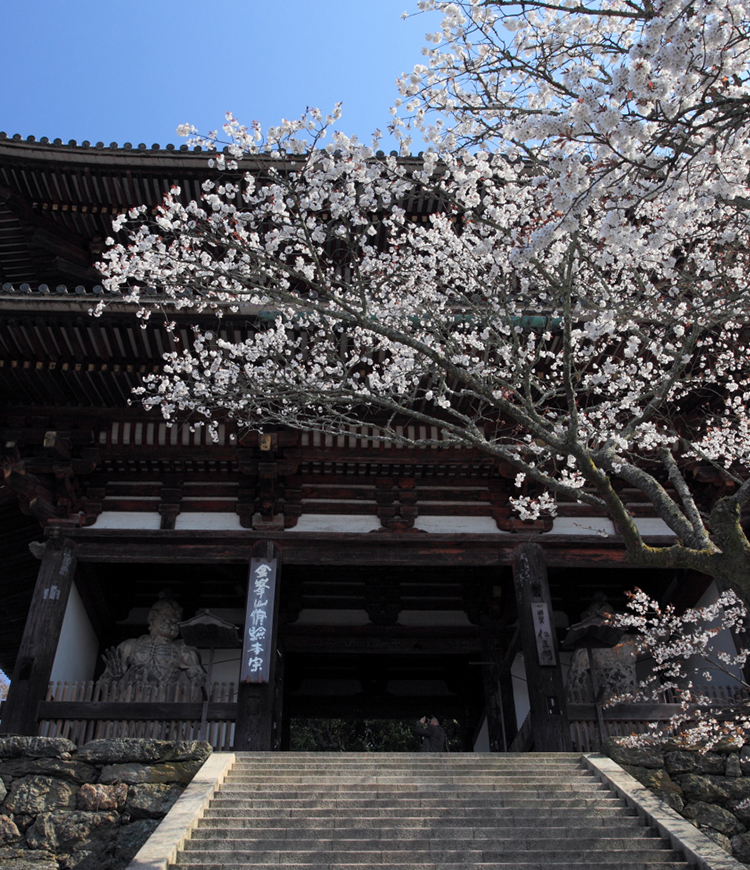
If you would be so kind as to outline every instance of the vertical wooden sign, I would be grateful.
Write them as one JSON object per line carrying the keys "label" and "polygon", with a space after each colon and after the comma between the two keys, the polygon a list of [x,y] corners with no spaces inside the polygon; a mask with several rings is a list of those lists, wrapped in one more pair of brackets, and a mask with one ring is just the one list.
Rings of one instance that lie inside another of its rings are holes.
{"label": "vertical wooden sign", "polygon": [[278,562],[276,558],[252,557],[250,567],[240,680],[245,683],[266,683],[270,681],[272,660],[275,655],[274,632],[274,619]]}
{"label": "vertical wooden sign", "polygon": [[276,684],[278,673],[277,633],[281,575],[281,552],[272,541],[261,541],[254,545],[251,555],[240,677],[238,689],[238,708],[235,732],[235,751],[271,751],[279,744],[281,689]]}
{"label": "vertical wooden sign", "polygon": [[558,663],[555,646],[556,642],[554,628],[551,621],[550,612],[546,602],[533,600],[531,604],[531,611],[535,634],[537,649],[538,661],[540,666],[554,666]]}
{"label": "vertical wooden sign", "polygon": [[538,544],[526,543],[514,548],[513,575],[518,608],[520,636],[523,650],[535,751],[557,752],[573,750],[566,707],[562,672],[556,652],[556,635],[551,621],[552,607],[543,550]]}

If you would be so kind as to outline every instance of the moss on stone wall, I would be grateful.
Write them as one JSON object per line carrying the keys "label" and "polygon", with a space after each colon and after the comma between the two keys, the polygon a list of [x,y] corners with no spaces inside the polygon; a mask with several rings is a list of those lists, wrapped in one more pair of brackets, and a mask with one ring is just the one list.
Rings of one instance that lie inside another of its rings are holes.
{"label": "moss on stone wall", "polygon": [[178,742],[131,738],[98,739],[78,748],[72,742],[60,738],[0,737],[0,866],[6,870],[123,870],[142,846],[211,753],[210,744],[194,741]]}
{"label": "moss on stone wall", "polygon": [[689,750],[667,744],[663,746],[627,748],[615,739],[609,739],[602,748],[603,752],[623,767],[625,771],[651,790],[671,807],[701,830],[739,861],[750,865],[750,746],[717,748],[712,751]]}

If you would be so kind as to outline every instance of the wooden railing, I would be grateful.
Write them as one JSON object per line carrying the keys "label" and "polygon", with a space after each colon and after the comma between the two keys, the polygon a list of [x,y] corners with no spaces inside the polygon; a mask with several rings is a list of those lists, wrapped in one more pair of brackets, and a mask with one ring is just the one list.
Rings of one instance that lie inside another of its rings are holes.
{"label": "wooden railing", "polygon": [[[38,736],[64,737],[79,745],[98,738],[115,737],[139,737],[173,740],[192,740],[201,738],[201,723],[204,705],[202,690],[194,688],[176,688],[168,690],[135,684],[122,690],[88,681],[78,682],[50,683],[45,701],[37,706]],[[215,750],[226,751],[232,747],[237,709],[235,683],[213,683],[208,704],[204,739],[211,743]]]}
{"label": "wooden railing", "polygon": [[[168,692],[154,687],[135,685],[120,691],[91,682],[50,683],[46,699],[38,705],[39,736],[65,737],[79,745],[96,738],[113,737],[142,737],[173,740],[200,739],[203,698],[200,689],[174,689]],[[665,691],[657,703],[633,703],[607,707],[596,704],[587,692],[569,693],[567,706],[574,749],[578,751],[598,751],[603,738],[648,732],[655,721],[667,727],[669,719],[681,709],[672,692]],[[226,751],[232,749],[237,708],[236,686],[232,683],[213,683],[207,710],[205,739],[217,750]],[[700,689],[709,697],[726,704],[749,699],[735,688],[711,684]],[[531,719],[527,717],[509,750],[525,752],[532,748]]]}
{"label": "wooden railing", "polygon": [[[666,690],[661,693],[657,702],[632,703],[609,706],[594,703],[590,692],[568,692],[567,708],[574,749],[581,751],[598,751],[604,738],[646,733],[653,730],[653,725],[661,723],[662,730],[669,730],[669,720],[682,709],[674,691]],[[730,705],[734,702],[747,701],[749,696],[737,687],[709,684],[693,690],[721,704]]]}

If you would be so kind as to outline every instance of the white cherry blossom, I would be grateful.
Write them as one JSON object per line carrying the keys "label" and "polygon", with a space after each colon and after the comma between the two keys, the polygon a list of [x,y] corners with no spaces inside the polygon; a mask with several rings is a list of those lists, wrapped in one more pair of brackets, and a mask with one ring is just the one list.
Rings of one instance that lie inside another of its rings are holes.
{"label": "white cherry blossom", "polygon": [[[750,545],[739,520],[750,495],[750,356],[746,353],[750,304],[748,22],[745,2],[719,6],[704,0],[686,7],[669,0],[655,8],[611,0],[569,9],[563,4],[423,1],[419,6],[443,11],[442,30],[428,42],[426,61],[400,82],[404,100],[393,121],[425,132],[433,147],[420,157],[385,156],[329,127],[341,108],[327,118],[316,109],[264,132],[228,116],[222,133],[195,140],[213,152],[201,200],[190,202],[175,188],[154,216],[139,208],[117,218],[102,267],[108,296],[140,304],[141,317],[240,314],[254,325],[248,340],[237,342],[218,325],[167,357],[163,373],[147,377],[140,398],[170,421],[187,418],[214,431],[227,416],[248,427],[289,426],[339,435],[364,424],[387,444],[454,445],[481,451],[519,485],[511,503],[524,520],[551,512],[564,499],[610,516],[632,561],[656,568],[691,568],[723,578],[750,598]],[[674,545],[650,546],[637,531],[631,498],[662,519],[674,536]]]}

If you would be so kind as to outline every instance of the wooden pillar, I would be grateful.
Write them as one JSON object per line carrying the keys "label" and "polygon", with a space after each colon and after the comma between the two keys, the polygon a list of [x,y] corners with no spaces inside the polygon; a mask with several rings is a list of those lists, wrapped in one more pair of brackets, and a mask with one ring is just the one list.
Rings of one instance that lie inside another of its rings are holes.
{"label": "wooden pillar", "polygon": [[45,548],[7,698],[0,729],[5,734],[35,736],[38,728],[36,714],[38,702],[45,700],[76,565],[74,544],[68,540],[61,543],[49,540]]}
{"label": "wooden pillar", "polygon": [[288,737],[285,742],[284,728],[284,718],[283,711],[284,693],[285,659],[281,649],[277,648],[276,655],[276,666],[272,721],[272,750],[277,751],[285,748],[288,749]]}
{"label": "wooden pillar", "polygon": [[251,556],[238,698],[238,707],[235,734],[235,750],[240,751],[270,751],[276,747],[274,709],[276,696],[277,640],[281,569],[280,551],[273,542],[260,542],[253,547]]}
{"label": "wooden pillar", "polygon": [[516,547],[514,551],[513,574],[518,608],[520,633],[526,671],[534,750],[548,752],[573,751],[565,700],[563,681],[552,614],[553,614],[543,550],[538,544],[528,543]]}

